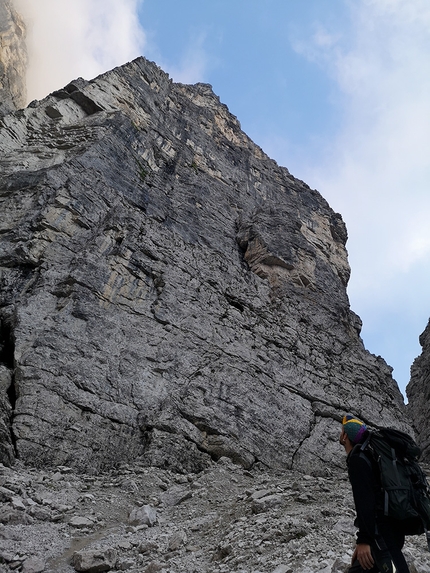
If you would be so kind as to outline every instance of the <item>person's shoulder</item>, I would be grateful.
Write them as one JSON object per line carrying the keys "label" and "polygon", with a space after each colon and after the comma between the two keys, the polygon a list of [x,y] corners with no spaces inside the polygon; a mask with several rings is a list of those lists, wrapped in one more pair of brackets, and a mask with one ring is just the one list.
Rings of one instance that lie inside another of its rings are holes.
{"label": "person's shoulder", "polygon": [[372,463],[371,456],[366,448],[362,449],[362,444],[356,444],[349,454],[347,459],[348,467],[353,468],[372,467]]}
{"label": "person's shoulder", "polygon": [[363,451],[362,444],[355,444],[353,448],[348,455],[348,459],[351,459],[359,456],[362,452]]}

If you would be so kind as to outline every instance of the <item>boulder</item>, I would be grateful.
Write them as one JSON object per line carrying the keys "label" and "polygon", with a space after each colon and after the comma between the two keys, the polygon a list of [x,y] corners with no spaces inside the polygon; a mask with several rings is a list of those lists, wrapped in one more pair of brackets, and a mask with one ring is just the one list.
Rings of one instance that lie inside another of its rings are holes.
{"label": "boulder", "polygon": [[76,571],[88,573],[101,573],[107,571],[109,571],[115,567],[116,560],[117,558],[116,551],[110,548],[105,549],[93,550],[87,549],[75,552],[72,557],[71,564]]}

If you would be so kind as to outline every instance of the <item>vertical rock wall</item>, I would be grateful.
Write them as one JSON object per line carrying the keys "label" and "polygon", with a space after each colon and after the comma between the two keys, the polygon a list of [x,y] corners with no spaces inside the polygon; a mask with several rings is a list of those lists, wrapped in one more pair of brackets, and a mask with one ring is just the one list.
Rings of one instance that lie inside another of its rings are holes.
{"label": "vertical rock wall", "polygon": [[226,456],[248,468],[257,461],[268,466],[322,472],[338,457],[338,423],[344,411],[354,411],[367,421],[407,428],[402,397],[386,363],[366,351],[360,338],[360,319],[350,310],[346,290],[349,274],[344,223],[321,196],[268,157],[241,130],[240,125],[207,84],[188,86],[174,83],[157,66],[141,58],[88,82],[78,79],[20,113],[5,116],[0,131],[0,193],[2,213],[0,251],[3,415],[5,433],[10,421],[9,441],[4,441],[3,461],[7,461],[11,451],[26,462],[44,465],[64,464],[95,471],[120,461],[140,458],[146,463],[188,472],[204,468],[211,458]]}
{"label": "vertical rock wall", "polygon": [[408,413],[416,432],[418,442],[423,451],[423,457],[426,461],[430,461],[430,320],[426,328],[419,338],[420,343],[422,347],[422,352],[420,356],[416,358],[411,368],[411,380],[406,389],[408,400]]}
{"label": "vertical rock wall", "polygon": [[27,62],[27,55],[25,43],[25,27],[21,18],[14,9],[11,0],[0,0],[0,116],[1,116],[13,110],[24,107],[26,100],[26,91],[25,78]]}

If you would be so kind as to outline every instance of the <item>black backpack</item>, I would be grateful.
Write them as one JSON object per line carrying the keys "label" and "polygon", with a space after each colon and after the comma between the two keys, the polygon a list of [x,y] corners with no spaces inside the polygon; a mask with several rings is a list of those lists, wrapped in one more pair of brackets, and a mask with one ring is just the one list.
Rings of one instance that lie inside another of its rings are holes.
{"label": "black backpack", "polygon": [[425,475],[418,462],[421,450],[412,438],[404,432],[390,428],[381,428],[377,430],[369,430],[367,438],[360,447],[360,452],[369,452],[379,469],[379,474],[382,498],[382,510],[384,515],[402,521],[404,533],[408,535],[426,534],[428,546],[430,551],[430,489]]}

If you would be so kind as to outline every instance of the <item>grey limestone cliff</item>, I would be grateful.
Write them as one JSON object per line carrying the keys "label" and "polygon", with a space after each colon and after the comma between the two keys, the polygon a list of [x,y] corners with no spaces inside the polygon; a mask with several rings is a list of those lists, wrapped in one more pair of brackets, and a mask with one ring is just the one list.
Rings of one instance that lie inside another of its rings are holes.
{"label": "grey limestone cliff", "polygon": [[26,91],[25,76],[27,64],[27,55],[25,43],[25,27],[21,18],[14,9],[11,0],[0,0],[0,116],[13,110],[18,109],[24,106],[26,102]]}
{"label": "grey limestone cliff", "polygon": [[239,122],[206,84],[190,86],[173,83],[156,65],[141,58],[90,81],[76,80],[28,108],[5,116],[0,125],[1,290],[0,307],[1,329],[2,444],[1,460],[10,464],[16,456],[35,465],[70,465],[93,472],[117,462],[139,459],[144,463],[186,472],[200,470],[223,455],[248,468],[258,461],[272,468],[296,468],[322,473],[328,462],[338,458],[338,422],[344,411],[354,411],[367,421],[407,428],[403,399],[386,363],[365,350],[360,335],[360,319],[350,310],[346,290],[349,275],[345,225],[320,194],[277,165],[242,132]]}
{"label": "grey limestone cliff", "polygon": [[416,358],[411,368],[411,378],[406,390],[408,399],[408,412],[414,426],[418,441],[423,451],[423,459],[430,460],[430,354],[430,320],[426,328],[419,338],[420,343],[422,347],[422,352],[420,356]]}

